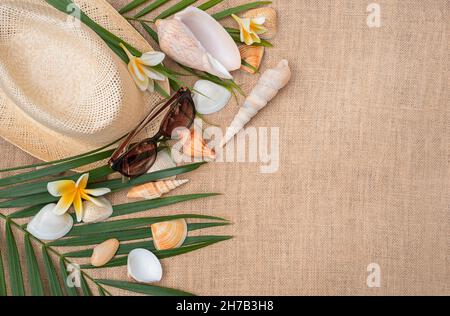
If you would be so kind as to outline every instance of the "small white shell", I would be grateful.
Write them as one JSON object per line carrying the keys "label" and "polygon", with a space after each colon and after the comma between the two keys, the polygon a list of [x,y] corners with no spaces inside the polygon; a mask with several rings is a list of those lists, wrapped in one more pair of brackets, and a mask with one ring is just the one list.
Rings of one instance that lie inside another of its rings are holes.
{"label": "small white shell", "polygon": [[93,203],[89,201],[83,202],[83,208],[84,212],[82,220],[85,223],[94,223],[103,221],[107,219],[111,216],[113,212],[113,208],[110,201],[102,197],[98,197],[97,199],[102,202],[105,206],[98,206]]}
{"label": "small white shell", "polygon": [[27,225],[27,230],[30,234],[39,239],[45,241],[53,241],[63,237],[72,229],[73,225],[73,219],[70,215],[66,213],[63,215],[57,215],[52,212],[56,204],[48,204],[37,213],[33,218]]}
{"label": "small white shell", "polygon": [[[166,150],[161,150],[163,151],[158,152],[157,158],[155,162],[151,168],[149,169],[147,173],[150,173],[159,171],[173,168],[178,167],[172,158],[170,153]],[[163,180],[172,180],[176,179],[176,176],[175,176],[164,179],[160,179]]]}
{"label": "small white shell", "polygon": [[227,105],[231,98],[231,92],[225,88],[217,84],[207,80],[200,80],[195,83],[194,87],[193,98],[197,112],[204,115],[212,114],[217,112]]}
{"label": "small white shell", "polygon": [[138,282],[144,283],[148,283],[159,282],[162,278],[162,268],[160,262],[156,256],[151,252],[145,249],[134,249],[129,253],[128,258],[128,262],[127,266],[128,270],[128,275],[134,279]]}

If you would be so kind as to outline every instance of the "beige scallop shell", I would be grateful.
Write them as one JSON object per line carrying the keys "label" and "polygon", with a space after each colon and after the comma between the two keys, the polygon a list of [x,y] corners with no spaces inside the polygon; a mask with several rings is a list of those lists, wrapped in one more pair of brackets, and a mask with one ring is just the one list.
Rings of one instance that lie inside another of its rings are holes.
{"label": "beige scallop shell", "polygon": [[[239,49],[242,60],[243,60],[258,70],[261,64],[265,49],[263,46],[251,46],[243,45],[239,47]],[[241,69],[252,74],[256,73],[255,72],[254,70],[246,66],[242,65]]]}
{"label": "beige scallop shell", "polygon": [[262,7],[264,8],[259,8],[253,9],[248,11],[243,14],[243,17],[248,18],[254,18],[264,16],[266,19],[264,25],[268,30],[268,31],[261,35],[259,36],[265,39],[270,39],[276,36],[278,27],[277,24],[277,13],[275,9],[274,8],[266,7]]}
{"label": "beige scallop shell", "polygon": [[166,250],[178,248],[182,246],[187,236],[187,223],[183,218],[178,220],[158,223],[151,225],[151,229],[153,238],[153,242],[156,249],[161,250]]}

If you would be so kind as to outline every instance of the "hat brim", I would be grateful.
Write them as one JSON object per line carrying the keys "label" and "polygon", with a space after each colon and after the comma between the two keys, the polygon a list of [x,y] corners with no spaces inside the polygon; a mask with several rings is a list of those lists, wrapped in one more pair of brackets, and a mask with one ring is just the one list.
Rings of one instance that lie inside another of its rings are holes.
{"label": "hat brim", "polygon": [[[52,161],[82,154],[96,149],[110,143],[105,141],[104,143],[76,138],[70,135],[65,135],[59,132],[53,130],[35,120],[21,109],[0,89],[0,108],[1,112],[0,123],[0,128],[1,136],[6,140],[31,155],[43,161]],[[93,20],[114,34],[123,39],[141,51],[146,52],[154,50],[149,43],[105,0],[76,0],[75,3]],[[143,98],[145,104],[135,104],[145,109],[150,109],[157,103],[154,98],[144,97]],[[166,92],[170,91],[168,80],[167,79],[162,87]],[[146,129],[151,133],[152,128]],[[147,92],[143,92],[143,94],[150,94]],[[44,5],[49,5],[43,1]]]}

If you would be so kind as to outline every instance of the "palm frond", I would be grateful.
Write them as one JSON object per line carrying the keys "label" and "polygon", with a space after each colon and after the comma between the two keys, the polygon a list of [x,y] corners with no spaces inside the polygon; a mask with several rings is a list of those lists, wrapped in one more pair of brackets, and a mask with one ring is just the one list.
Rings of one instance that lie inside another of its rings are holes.
{"label": "palm frond", "polygon": [[271,4],[273,2],[271,1],[255,1],[257,2],[253,2],[238,6],[230,8],[227,9],[212,15],[212,17],[218,20],[231,16],[232,14],[236,14],[255,8],[262,6]]}
{"label": "palm frond", "polygon": [[32,296],[44,296],[44,287],[37,260],[33,247],[31,243],[29,234],[25,234],[24,241],[26,262],[28,274],[29,286]]}
{"label": "palm frond", "polygon": [[173,15],[189,6],[198,1],[199,0],[181,0],[181,1],[161,13],[156,17],[155,16],[154,21],[158,20],[159,19],[164,19]]}
{"label": "palm frond", "polygon": [[64,292],[63,291],[56,271],[52,261],[48,253],[47,249],[45,245],[42,245],[42,253],[44,266],[48,280],[49,284],[50,292],[52,296],[64,296]]}
{"label": "palm frond", "polygon": [[152,3],[139,12],[133,17],[138,18],[139,18],[144,16],[149,13],[155,10],[169,1],[170,0],[156,0],[156,1]]}
{"label": "palm frond", "polygon": [[61,276],[65,289],[66,292],[68,296],[78,296],[78,293],[75,287],[73,287],[69,286],[67,281],[69,276],[67,272],[67,267],[63,257],[61,257],[59,261],[60,265],[60,270]]}
{"label": "palm frond", "polygon": [[95,282],[108,286],[124,290],[148,295],[157,296],[193,296],[193,294],[186,292],[178,290],[160,287],[158,286],[149,285],[133,283],[121,281],[99,279]]}
{"label": "palm frond", "polygon": [[205,11],[223,2],[223,0],[211,0],[207,2],[206,2],[199,6],[197,7],[200,9]]}
{"label": "palm frond", "polygon": [[118,11],[120,14],[124,14],[132,10],[145,3],[151,1],[149,0],[134,0],[132,1],[126,5]]}
{"label": "palm frond", "polygon": [[7,221],[5,226],[6,238],[7,262],[8,266],[10,283],[12,295],[17,296],[25,296],[25,291],[22,272],[20,260],[19,253],[15,239],[11,229],[10,221]]}
{"label": "palm frond", "polygon": [[86,280],[84,275],[82,273],[81,275],[81,289],[84,297],[85,296],[93,296],[92,293],[92,292]]}
{"label": "palm frond", "polygon": [[6,280],[5,276],[3,260],[1,250],[0,253],[0,296],[6,296],[7,294],[6,284]]}

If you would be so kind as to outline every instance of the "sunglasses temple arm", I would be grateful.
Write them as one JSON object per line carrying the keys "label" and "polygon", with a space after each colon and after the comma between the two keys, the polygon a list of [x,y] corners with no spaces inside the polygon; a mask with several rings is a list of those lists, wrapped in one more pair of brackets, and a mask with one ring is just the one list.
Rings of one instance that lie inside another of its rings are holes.
{"label": "sunglasses temple arm", "polygon": [[181,92],[177,92],[177,93],[173,95],[171,99],[166,102],[161,108],[154,113],[154,111],[151,111],[147,117],[131,132],[130,133],[124,141],[116,150],[112,156],[110,160],[110,162],[112,162],[117,159],[120,154],[128,145],[133,138],[144,129],[146,125],[157,117],[180,96]]}

